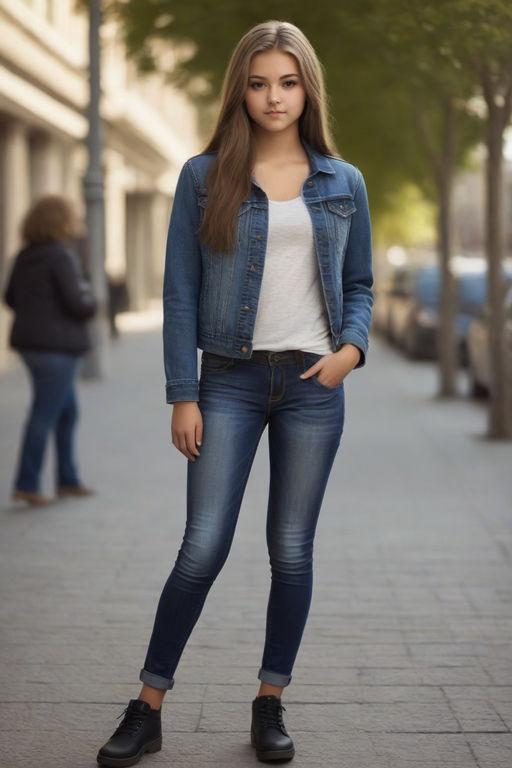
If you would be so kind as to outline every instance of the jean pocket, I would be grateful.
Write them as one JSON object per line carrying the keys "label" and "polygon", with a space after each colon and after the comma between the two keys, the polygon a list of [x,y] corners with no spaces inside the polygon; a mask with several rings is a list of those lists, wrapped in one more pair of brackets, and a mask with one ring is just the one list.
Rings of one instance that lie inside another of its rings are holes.
{"label": "jean pocket", "polygon": [[209,352],[203,351],[201,359],[201,370],[206,373],[218,373],[226,371],[233,367],[234,363],[234,358],[222,356]]}
{"label": "jean pocket", "polygon": [[340,382],[336,385],[334,387],[330,387],[321,383],[318,379],[318,374],[313,375],[315,376],[310,377],[314,384],[316,384],[320,389],[325,390],[329,392],[333,392],[339,388],[341,386],[342,382]]}

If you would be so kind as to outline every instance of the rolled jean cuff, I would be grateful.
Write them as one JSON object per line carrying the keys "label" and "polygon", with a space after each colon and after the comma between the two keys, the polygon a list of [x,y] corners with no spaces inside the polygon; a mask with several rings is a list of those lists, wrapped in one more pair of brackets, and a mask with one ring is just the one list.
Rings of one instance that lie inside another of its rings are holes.
{"label": "rolled jean cuff", "polygon": [[281,687],[285,687],[289,685],[291,681],[292,677],[291,675],[285,675],[261,668],[259,669],[258,675],[258,679],[269,684]]}
{"label": "rolled jean cuff", "polygon": [[172,689],[174,685],[174,680],[172,677],[171,679],[149,672],[145,669],[141,669],[139,677],[140,681],[154,688],[165,690]]}

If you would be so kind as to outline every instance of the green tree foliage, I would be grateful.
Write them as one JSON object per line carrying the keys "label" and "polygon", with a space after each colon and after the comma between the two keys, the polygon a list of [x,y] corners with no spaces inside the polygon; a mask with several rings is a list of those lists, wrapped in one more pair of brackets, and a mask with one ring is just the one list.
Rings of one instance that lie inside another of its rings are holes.
{"label": "green tree foliage", "polygon": [[[410,98],[396,75],[383,65],[381,41],[376,28],[370,24],[375,8],[374,0],[349,0],[340,5],[322,0],[313,3],[302,0],[264,0],[240,2],[236,0],[196,0],[192,3],[188,0],[114,0],[112,7],[122,20],[129,53],[143,70],[162,66],[159,56],[162,41],[171,41],[178,46],[178,58],[169,74],[172,81],[181,87],[185,87],[203,102],[218,96],[227,62],[234,46],[243,33],[253,25],[269,18],[277,18],[293,22],[303,29],[316,49],[325,68],[333,118],[334,134],[342,156],[361,167],[367,179],[375,221],[381,209],[388,215],[396,202],[389,193],[406,179],[419,180],[428,176],[425,160],[417,150],[416,139],[410,128]],[[199,92],[196,87],[199,77],[207,87]]]}

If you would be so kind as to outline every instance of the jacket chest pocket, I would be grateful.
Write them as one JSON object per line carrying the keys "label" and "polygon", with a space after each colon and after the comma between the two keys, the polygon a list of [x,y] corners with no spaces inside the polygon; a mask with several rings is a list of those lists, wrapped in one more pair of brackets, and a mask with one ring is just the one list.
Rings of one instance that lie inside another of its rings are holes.
{"label": "jacket chest pocket", "polygon": [[352,198],[345,197],[343,198],[329,200],[324,202],[329,239],[335,242],[338,248],[344,248],[348,238],[352,217],[356,210],[356,206]]}

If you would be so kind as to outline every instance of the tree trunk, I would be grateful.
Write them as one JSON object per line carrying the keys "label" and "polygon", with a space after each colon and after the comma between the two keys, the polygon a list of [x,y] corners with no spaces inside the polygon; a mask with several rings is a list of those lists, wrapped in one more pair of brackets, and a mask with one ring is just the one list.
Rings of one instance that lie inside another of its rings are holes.
{"label": "tree trunk", "polygon": [[488,104],[489,109],[488,128],[488,155],[486,173],[487,190],[486,207],[486,247],[488,263],[488,302],[490,307],[489,326],[489,344],[491,393],[489,409],[488,436],[492,438],[512,438],[512,428],[511,407],[508,390],[507,354],[505,330],[504,287],[502,264],[504,250],[503,235],[503,206],[502,183],[503,145],[503,134],[506,124],[501,110],[493,104]]}
{"label": "tree trunk", "polygon": [[439,194],[438,231],[438,255],[440,268],[441,290],[439,308],[438,344],[439,378],[439,397],[452,397],[456,395],[456,377],[458,366],[458,354],[455,330],[456,300],[456,286],[450,264],[452,252],[452,192],[456,139],[455,108],[451,98],[447,98],[444,107],[444,115],[442,161],[439,166],[437,175]]}

